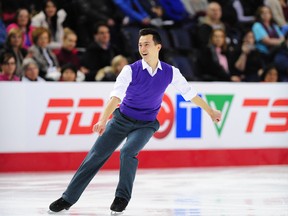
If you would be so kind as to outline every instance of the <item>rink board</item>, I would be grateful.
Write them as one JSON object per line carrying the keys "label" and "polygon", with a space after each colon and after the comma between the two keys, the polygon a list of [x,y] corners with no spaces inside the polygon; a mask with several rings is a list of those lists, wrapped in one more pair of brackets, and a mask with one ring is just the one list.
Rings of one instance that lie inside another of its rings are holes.
{"label": "rink board", "polygon": [[[161,127],[139,155],[139,167],[147,168],[217,166],[257,165],[268,164],[288,164],[288,87],[287,83],[271,84],[259,83],[255,84],[243,83],[190,83],[197,90],[200,96],[212,106],[222,111],[223,119],[219,125],[213,124],[207,114],[190,102],[185,102],[182,97],[172,86],[168,88],[163,99],[162,107],[158,117]],[[113,88],[113,83],[4,83],[0,83],[0,97],[1,101],[0,112],[0,171],[26,171],[69,170],[76,169],[98,137],[91,131],[93,124],[97,121],[109,98],[109,94]],[[104,167],[108,169],[116,169],[119,165],[119,147]]]}

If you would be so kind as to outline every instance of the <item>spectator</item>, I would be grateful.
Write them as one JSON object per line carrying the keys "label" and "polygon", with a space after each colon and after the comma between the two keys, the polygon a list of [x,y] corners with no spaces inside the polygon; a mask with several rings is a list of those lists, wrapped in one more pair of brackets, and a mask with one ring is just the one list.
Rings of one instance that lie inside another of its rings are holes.
{"label": "spectator", "polygon": [[16,61],[16,68],[15,75],[19,76],[17,77],[22,77],[23,73],[22,72],[22,68],[21,68],[23,60],[26,56],[27,54],[27,50],[23,48],[22,47],[22,42],[23,38],[22,35],[22,31],[18,28],[13,28],[15,29],[11,29],[8,35],[4,48],[1,53],[2,56],[5,53],[11,53]]}
{"label": "spectator", "polygon": [[57,5],[55,0],[45,0],[43,6],[42,11],[35,15],[32,19],[32,24],[30,24],[34,27],[44,27],[48,29],[51,33],[51,40],[49,46],[50,48],[55,49],[60,48],[62,43],[63,35],[63,23],[65,20],[67,14],[66,13],[63,9],[57,10]]}
{"label": "spectator", "polygon": [[39,27],[34,30],[32,34],[33,38],[33,43],[35,44],[31,46],[28,51],[28,56],[33,58],[35,60],[39,67],[40,73],[39,73],[41,77],[47,80],[59,80],[61,74],[58,70],[59,65],[57,59],[55,55],[48,46],[48,45],[51,40],[51,35],[48,29],[47,29],[43,27]]}
{"label": "spectator", "polygon": [[261,81],[264,82],[277,82],[279,81],[279,77],[277,69],[274,65],[271,65],[267,66],[264,70],[262,75],[261,76]]}
{"label": "spectator", "polygon": [[232,74],[231,57],[229,51],[227,50],[226,37],[225,31],[221,29],[214,29],[211,34],[210,39],[209,45],[204,49],[200,55],[199,60],[199,64],[201,72],[202,79],[205,81],[233,81],[237,82],[241,81],[240,77]]}
{"label": "spectator", "polygon": [[74,65],[77,69],[77,81],[84,81],[85,79],[85,75],[80,69],[80,61],[76,47],[77,41],[77,36],[75,33],[75,32],[68,28],[65,28],[64,31],[63,43],[61,48],[60,50],[55,52],[58,62],[60,66],[61,67],[66,64],[70,63]]}
{"label": "spectator", "polygon": [[39,75],[39,69],[37,63],[31,58],[28,58],[24,59],[22,67],[24,74],[24,76],[22,78],[22,82],[45,82],[45,80],[41,77]]}
{"label": "spectator", "polygon": [[224,23],[221,22],[222,11],[221,7],[218,3],[214,2],[210,2],[207,8],[206,15],[206,16],[201,19],[200,20],[200,25],[198,29],[197,38],[199,48],[204,48],[208,45],[209,39],[210,36],[213,29],[221,29],[225,30],[225,26]]}
{"label": "spectator", "polygon": [[109,27],[105,24],[100,24],[96,25],[94,36],[94,42],[88,47],[86,51],[83,55],[81,59],[81,65],[83,66],[81,70],[85,73],[86,77],[86,81],[95,81],[95,77],[97,72],[99,69],[104,67],[110,65],[111,61],[116,55],[120,54],[118,50],[114,45],[110,43],[110,34]]}
{"label": "spectator", "polygon": [[64,30],[63,43],[60,50],[56,51],[55,52],[59,65],[62,66],[70,62],[76,66],[78,70],[80,67],[80,61],[78,56],[76,47],[77,41],[77,36],[75,33],[75,32],[68,28],[65,28]]}
{"label": "spectator", "polygon": [[267,62],[271,62],[276,51],[284,40],[283,34],[282,33],[279,27],[273,20],[271,10],[266,6],[262,6],[258,8],[256,16],[256,23],[253,24],[252,29],[256,42],[256,47],[260,52],[261,54],[263,59]]}
{"label": "spectator", "polygon": [[16,61],[14,57],[11,53],[6,53],[1,59],[0,65],[1,63],[1,69],[2,71],[0,75],[0,81],[20,81],[20,79],[19,77],[15,75],[16,67]]}
{"label": "spectator", "polygon": [[77,69],[73,64],[69,64],[69,63],[65,65],[64,65],[61,70],[61,74],[60,81],[69,82],[76,82],[77,74]]}
{"label": "spectator", "polygon": [[286,33],[285,38],[285,43],[283,43],[281,47],[275,56],[274,61],[274,63],[279,73],[279,74],[281,81],[283,81],[288,82],[288,33]]}
{"label": "spectator", "polygon": [[117,55],[112,59],[111,66],[107,66],[99,70],[95,78],[96,81],[116,81],[117,76],[119,75],[123,67],[128,64],[128,60],[122,55]]}
{"label": "spectator", "polygon": [[21,8],[17,10],[15,17],[15,22],[10,24],[7,28],[7,33],[9,33],[11,29],[19,28],[22,32],[23,42],[22,41],[23,45],[22,46],[27,49],[32,45],[32,34],[33,28],[31,25],[31,21],[30,16],[31,16],[28,10],[24,8]]}
{"label": "spectator", "polygon": [[259,52],[255,47],[255,39],[252,31],[250,30],[244,35],[242,45],[240,49],[235,51],[236,61],[235,59],[235,64],[234,66],[241,76],[243,81],[254,82],[259,82],[260,80],[259,73],[262,69],[264,65],[264,61],[261,58],[261,56]]}

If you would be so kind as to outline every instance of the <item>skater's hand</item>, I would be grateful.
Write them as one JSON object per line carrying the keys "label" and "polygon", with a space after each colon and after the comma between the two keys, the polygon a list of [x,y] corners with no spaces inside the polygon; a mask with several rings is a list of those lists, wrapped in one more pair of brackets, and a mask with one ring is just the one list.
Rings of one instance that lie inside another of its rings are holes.
{"label": "skater's hand", "polygon": [[93,132],[97,132],[99,135],[100,136],[103,134],[106,128],[106,121],[100,121],[96,123],[93,127]]}
{"label": "skater's hand", "polygon": [[216,123],[220,122],[221,120],[222,115],[220,111],[218,110],[216,110],[212,109],[212,113],[211,111],[210,116],[213,122]]}

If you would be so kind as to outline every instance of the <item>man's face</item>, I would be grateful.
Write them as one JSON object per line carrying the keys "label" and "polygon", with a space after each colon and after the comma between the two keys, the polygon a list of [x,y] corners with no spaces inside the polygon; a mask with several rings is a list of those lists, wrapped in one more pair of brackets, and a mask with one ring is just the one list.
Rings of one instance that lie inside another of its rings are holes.
{"label": "man's face", "polygon": [[211,19],[217,21],[219,21],[220,20],[222,15],[222,11],[221,6],[217,3],[214,2],[209,4],[207,14],[210,18]]}
{"label": "man's face", "polygon": [[110,33],[109,28],[108,28],[105,26],[100,26],[96,35],[95,36],[96,43],[97,42],[101,44],[108,44],[110,41]]}
{"label": "man's face", "polygon": [[155,42],[153,40],[153,35],[144,35],[146,36],[141,36],[139,39],[138,49],[141,56],[146,62],[148,62],[154,59],[154,58],[158,59],[159,52],[161,48],[161,45],[159,44],[155,44]]}

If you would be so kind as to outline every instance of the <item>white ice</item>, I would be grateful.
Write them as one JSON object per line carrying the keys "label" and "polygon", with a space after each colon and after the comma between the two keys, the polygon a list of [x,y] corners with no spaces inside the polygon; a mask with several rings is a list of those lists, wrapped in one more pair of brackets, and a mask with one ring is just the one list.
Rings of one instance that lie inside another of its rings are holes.
{"label": "white ice", "polygon": [[[132,198],[123,216],[232,216],[236,215],[243,216],[288,216],[288,166],[252,166],[248,167],[191,168],[185,169],[138,170],[134,186]],[[69,182],[74,172],[64,172],[42,173],[20,173],[0,174],[0,216],[27,216],[50,215],[47,208],[51,202],[59,198]],[[70,210],[51,214],[55,215],[86,216],[110,216],[109,207],[114,198],[114,193],[118,179],[118,171],[100,171],[91,182],[77,203],[70,208]]]}

